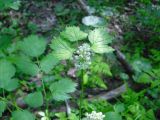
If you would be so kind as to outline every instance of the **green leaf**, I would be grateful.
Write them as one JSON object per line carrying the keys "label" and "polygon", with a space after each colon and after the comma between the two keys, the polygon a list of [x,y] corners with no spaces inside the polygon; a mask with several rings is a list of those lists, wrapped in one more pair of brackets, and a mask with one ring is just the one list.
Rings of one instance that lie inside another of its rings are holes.
{"label": "green leaf", "polygon": [[87,37],[87,33],[85,33],[82,31],[81,31],[79,27],[78,27],[72,26],[74,27],[66,27],[65,31],[61,32],[60,36],[72,42],[75,42],[76,41],[85,39]]}
{"label": "green leaf", "polygon": [[35,93],[31,93],[27,95],[24,99],[27,104],[31,107],[35,108],[39,107],[43,105],[43,96],[41,92],[33,92]]}
{"label": "green leaf", "polygon": [[38,74],[39,70],[38,66],[30,60],[31,59],[26,56],[19,56],[18,58],[18,56],[14,58],[14,62],[19,70],[21,72],[25,74],[34,76]]}
{"label": "green leaf", "polygon": [[87,73],[84,73],[83,78],[83,83],[85,86],[88,82],[88,77],[89,77]]}
{"label": "green leaf", "polygon": [[11,79],[9,78],[5,79],[4,81],[4,79],[0,79],[0,88],[1,88],[5,89],[8,84],[10,83]]}
{"label": "green leaf", "polygon": [[54,38],[52,42],[51,47],[54,51],[54,55],[57,59],[62,60],[71,58],[74,51],[74,49],[70,47],[67,43],[67,42],[64,41],[60,38]]}
{"label": "green leaf", "polygon": [[19,82],[18,81],[20,80],[16,79],[13,79],[9,80],[9,81],[7,85],[3,88],[6,89],[8,91],[12,91],[18,88],[19,86]]}
{"label": "green leaf", "polygon": [[151,83],[152,81],[152,80],[151,76],[147,75],[149,74],[143,73],[138,77],[138,80],[136,80],[137,82],[146,84],[147,83]]}
{"label": "green leaf", "polygon": [[92,48],[94,52],[99,53],[108,53],[113,51],[115,50],[111,47],[107,45],[110,43],[111,43],[113,38],[109,35],[110,34],[106,32],[108,31],[103,28],[98,28],[90,32],[88,38],[92,45]]}
{"label": "green leaf", "polygon": [[16,71],[14,66],[8,61],[3,59],[4,60],[0,60],[0,79],[3,79],[5,82],[5,79],[9,79],[14,76]]}
{"label": "green leaf", "polygon": [[120,103],[115,105],[114,104],[114,108],[115,112],[120,113],[124,111],[125,109],[124,104],[122,103]]}
{"label": "green leaf", "polygon": [[146,116],[148,119],[149,120],[156,120],[156,118],[153,110],[151,109],[146,112]]}
{"label": "green leaf", "polygon": [[6,102],[2,101],[0,101],[0,117],[2,117],[2,113],[5,111],[7,104],[6,106]]}
{"label": "green leaf", "polygon": [[10,0],[4,1],[6,0],[0,0],[0,10],[3,10],[11,8],[15,10],[18,10],[20,5],[20,1],[18,0]]}
{"label": "green leaf", "polygon": [[101,27],[106,25],[106,20],[104,18],[96,16],[90,15],[92,16],[87,16],[83,17],[82,22],[84,25],[89,26],[97,27]]}
{"label": "green leaf", "polygon": [[14,1],[14,2],[10,4],[10,8],[12,8],[14,10],[18,10],[21,4],[20,5],[20,1]]}
{"label": "green leaf", "polygon": [[3,59],[4,60],[0,60],[0,88],[5,88],[5,86],[7,86],[10,82],[11,78],[15,75],[16,70],[14,66],[8,61]]}
{"label": "green leaf", "polygon": [[53,54],[54,53],[51,53],[49,54],[42,59],[40,63],[40,64],[42,71],[46,72],[44,73],[49,73],[54,67],[55,66],[59,63],[59,60],[56,58],[55,57]]}
{"label": "green leaf", "polygon": [[122,120],[122,118],[118,113],[114,112],[108,112],[104,115],[106,116],[104,120]]}
{"label": "green leaf", "polygon": [[91,45],[93,46],[91,47],[94,52],[102,54],[102,53],[106,53],[113,52],[115,50],[111,47],[100,44],[96,43],[98,44]]}
{"label": "green leaf", "polygon": [[36,35],[32,35],[28,36],[26,39],[25,37],[22,43],[21,41],[20,49],[26,54],[32,57],[37,57],[41,55],[45,50],[46,46],[46,42],[43,38],[39,37]]}
{"label": "green leaf", "polygon": [[51,92],[54,100],[61,101],[63,101],[70,98],[69,93],[71,93],[75,91],[76,89],[77,84],[73,82],[69,79],[65,78],[65,79],[60,80],[51,84],[50,87]]}
{"label": "green leaf", "polygon": [[112,75],[109,65],[101,60],[100,61],[96,60],[98,61],[94,61],[91,66],[91,71],[93,71],[93,72],[102,74],[102,73],[109,76],[113,76]]}
{"label": "green leaf", "polygon": [[60,2],[59,2],[55,5],[54,10],[56,15],[59,16],[63,16],[67,15],[70,11],[71,10],[67,8]]}
{"label": "green leaf", "polygon": [[35,120],[35,116],[33,114],[26,110],[21,111],[19,110],[12,112],[12,120]]}
{"label": "green leaf", "polygon": [[12,36],[4,34],[0,34],[0,49],[6,49],[12,42]]}
{"label": "green leaf", "polygon": [[151,70],[152,68],[151,63],[149,62],[145,59],[138,59],[134,61],[133,61],[132,65],[134,70],[138,73],[145,72],[147,72]]}
{"label": "green leaf", "polygon": [[42,78],[42,79],[45,83],[49,83],[49,84],[55,80],[55,76],[51,75],[44,75]]}
{"label": "green leaf", "polygon": [[93,75],[90,77],[89,78],[88,86],[89,84],[92,88],[93,85],[93,87],[97,86],[103,88],[103,89],[107,89],[107,85],[105,84],[103,79],[100,79],[102,78],[96,75]]}

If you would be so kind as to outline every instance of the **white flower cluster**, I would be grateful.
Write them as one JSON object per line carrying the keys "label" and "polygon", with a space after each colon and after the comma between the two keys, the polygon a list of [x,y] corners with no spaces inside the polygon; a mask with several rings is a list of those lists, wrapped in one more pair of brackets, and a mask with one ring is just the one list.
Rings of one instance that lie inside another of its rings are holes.
{"label": "white flower cluster", "polygon": [[87,112],[86,115],[86,120],[104,120],[102,119],[106,116],[102,114],[102,112],[91,111],[93,112],[89,114]]}
{"label": "white flower cluster", "polygon": [[80,70],[81,69],[86,69],[90,66],[91,62],[91,58],[92,54],[91,49],[89,44],[85,43],[83,44],[80,46],[79,46],[77,50],[74,54],[72,59],[73,59],[76,69]]}

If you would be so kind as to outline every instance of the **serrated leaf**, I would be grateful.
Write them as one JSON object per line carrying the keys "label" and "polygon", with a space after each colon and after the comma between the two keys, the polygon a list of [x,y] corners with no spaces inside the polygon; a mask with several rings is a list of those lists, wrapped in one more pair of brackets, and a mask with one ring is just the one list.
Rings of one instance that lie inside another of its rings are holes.
{"label": "serrated leaf", "polygon": [[88,37],[90,42],[93,44],[100,43],[108,44],[112,42],[113,38],[114,37],[111,37],[105,28],[97,28],[95,29],[90,32]]}
{"label": "serrated leaf", "polygon": [[111,47],[106,45],[98,44],[93,44],[95,45],[91,45],[93,46],[91,47],[94,52],[99,53],[106,53],[113,52],[115,50]]}
{"label": "serrated leaf", "polygon": [[26,38],[24,38],[24,39],[21,43],[20,48],[24,53],[32,57],[37,57],[41,55],[45,50],[46,46],[46,42],[43,38],[39,37],[36,35],[31,35]]}
{"label": "serrated leaf", "polygon": [[59,63],[59,60],[56,58],[55,57],[53,54],[54,53],[51,53],[49,54],[42,59],[40,63],[41,69],[43,71],[46,73],[49,73],[54,67],[56,65]]}
{"label": "serrated leaf", "polygon": [[35,116],[33,114],[26,110],[21,111],[19,110],[12,112],[12,120],[35,120]]}
{"label": "serrated leaf", "polygon": [[66,27],[65,31],[61,32],[60,36],[72,42],[75,42],[76,41],[85,39],[87,37],[87,33],[84,32],[79,29],[81,28],[77,27],[73,26],[74,27]]}
{"label": "serrated leaf", "polygon": [[65,78],[67,79],[63,79],[53,83],[50,85],[50,90],[52,94],[54,100],[61,101],[63,101],[70,98],[69,93],[71,93],[75,91],[76,89],[77,84],[73,82],[69,79]]}
{"label": "serrated leaf", "polygon": [[0,101],[0,116],[1,118],[2,114],[5,110],[7,105],[6,106],[6,102],[2,101]]}
{"label": "serrated leaf", "polygon": [[108,31],[103,28],[98,28],[90,32],[88,38],[92,45],[92,48],[94,52],[99,53],[108,53],[113,51],[114,49],[111,47],[107,45],[110,43],[111,43],[113,38],[106,32]]}
{"label": "serrated leaf", "polygon": [[31,93],[27,95],[24,99],[27,104],[31,107],[35,108],[39,107],[43,105],[43,96],[41,92],[33,92],[35,93]]}
{"label": "serrated leaf", "polygon": [[18,58],[18,56],[14,58],[14,62],[16,65],[19,71],[25,74],[34,76],[38,74],[39,70],[38,66],[30,60],[31,59],[26,56],[19,56]]}
{"label": "serrated leaf", "polygon": [[74,49],[70,47],[68,43],[64,41],[60,38],[54,38],[52,42],[51,47],[54,51],[54,55],[57,59],[62,60],[71,58],[74,51]]}

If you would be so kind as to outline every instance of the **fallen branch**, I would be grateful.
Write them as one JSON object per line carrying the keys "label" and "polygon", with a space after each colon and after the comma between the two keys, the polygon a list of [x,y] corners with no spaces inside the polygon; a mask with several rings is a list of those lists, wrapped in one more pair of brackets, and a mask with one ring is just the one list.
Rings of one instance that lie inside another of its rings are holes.
{"label": "fallen branch", "polygon": [[125,55],[120,51],[116,45],[112,47],[115,49],[115,54],[117,58],[117,59],[121,64],[123,68],[128,75],[129,77],[133,77],[132,76],[134,73],[134,71],[132,67],[127,61],[125,58]]}
{"label": "fallen branch", "polygon": [[110,100],[119,96],[127,90],[127,86],[128,85],[124,84],[119,87],[106,93],[105,93],[98,95],[97,95],[93,97],[88,99],[90,101],[94,99],[99,99],[106,100]]}

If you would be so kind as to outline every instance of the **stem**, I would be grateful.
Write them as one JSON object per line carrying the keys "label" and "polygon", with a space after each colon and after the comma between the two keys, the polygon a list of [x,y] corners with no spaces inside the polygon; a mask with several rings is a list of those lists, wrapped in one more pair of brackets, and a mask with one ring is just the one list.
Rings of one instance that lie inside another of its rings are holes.
{"label": "stem", "polygon": [[79,120],[81,120],[82,116],[82,106],[83,102],[84,90],[84,84],[83,83],[84,79],[83,81],[84,76],[83,78],[84,74],[84,70],[82,70],[82,80],[81,84],[80,97],[80,107],[79,112],[80,116],[79,114]]}
{"label": "stem", "polygon": [[2,90],[4,99],[5,97],[6,99],[5,95],[5,92],[3,88]]}
{"label": "stem", "polygon": [[[45,80],[41,79],[43,91],[45,97],[47,97],[45,86],[44,81]],[[37,59],[37,63],[40,69],[40,67],[40,63],[38,57]],[[40,70],[40,74],[41,72],[44,73]]]}
{"label": "stem", "polygon": [[[21,108],[17,106],[17,104],[7,100],[6,98],[0,97],[0,101],[1,100],[7,103],[8,103],[17,109],[22,110]],[[9,111],[11,111],[10,109]]]}
{"label": "stem", "polygon": [[[18,108],[18,105],[15,103],[17,102],[12,102],[7,99],[5,95],[5,91],[6,90],[2,89],[3,95],[3,97],[0,96],[0,100],[1,100],[13,106],[17,109],[22,110],[19,106]],[[7,108],[8,109],[11,114],[12,112],[12,111],[9,107],[8,105]]]}
{"label": "stem", "polygon": [[[3,90],[2,88],[3,96],[4,97],[0,97],[0,99],[1,99],[5,98],[3,99],[6,100],[4,88]],[[7,106],[8,111],[11,113],[12,113],[12,110]],[[2,100],[2,101],[3,101],[4,100]]]}
{"label": "stem", "polygon": [[[49,109],[48,98],[47,100],[47,95],[44,83],[44,80],[42,78],[42,84],[44,95],[46,99],[46,103],[47,111]],[[48,116],[47,115],[47,117],[48,117]]]}
{"label": "stem", "polygon": [[[40,78],[42,83],[42,87],[45,99],[47,109],[46,107],[46,111],[48,111],[49,110],[49,106],[47,96],[46,88],[45,87],[44,80],[41,78]],[[37,58],[37,63],[40,69],[40,67],[40,63],[38,57]],[[41,72],[44,73],[40,70],[40,74]],[[48,113],[47,116],[49,119]]]}

